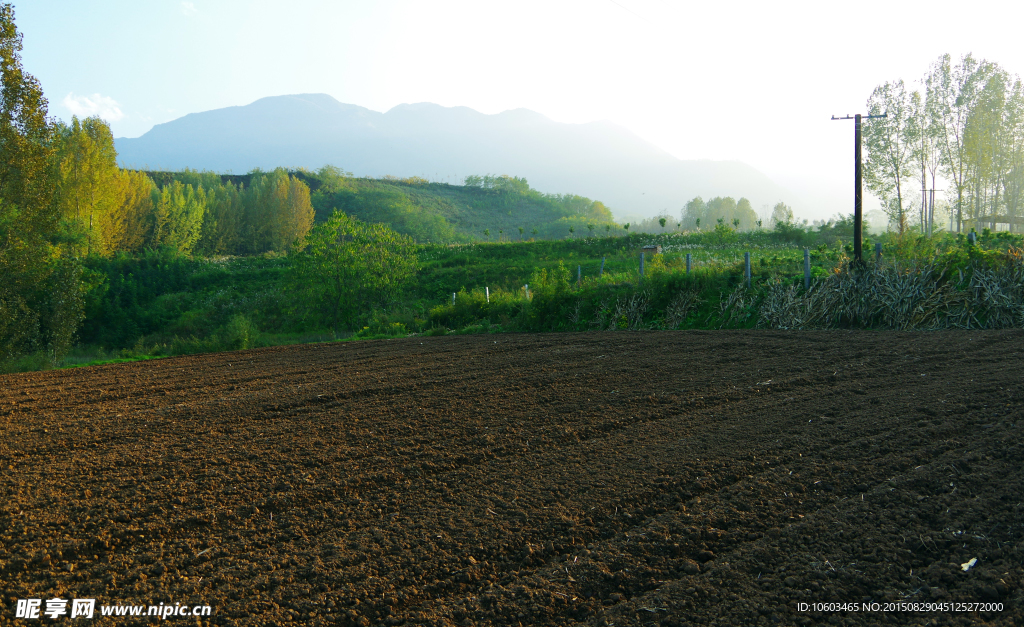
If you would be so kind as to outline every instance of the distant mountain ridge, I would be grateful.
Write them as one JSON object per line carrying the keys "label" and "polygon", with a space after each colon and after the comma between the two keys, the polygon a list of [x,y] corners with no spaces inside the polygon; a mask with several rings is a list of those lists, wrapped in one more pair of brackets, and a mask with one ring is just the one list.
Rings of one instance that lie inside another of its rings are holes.
{"label": "distant mountain ridge", "polygon": [[327,94],[302,94],[264,98],[247,105],[194,113],[154,127],[141,137],[115,139],[119,163],[124,167],[154,170],[192,169],[241,173],[257,168],[300,167],[315,169],[329,163],[360,176],[417,176],[456,184],[469,174],[507,174],[525,177],[533,188],[550,193],[574,193],[605,202],[618,216],[648,217],[664,210],[676,217],[687,200],[701,194],[705,199],[715,196],[748,197],[756,209],[793,195],[754,168],[737,161],[682,161],[609,121],[566,125],[524,108],[490,115],[465,107],[445,107],[431,103],[403,104],[383,113],[340,102]]}

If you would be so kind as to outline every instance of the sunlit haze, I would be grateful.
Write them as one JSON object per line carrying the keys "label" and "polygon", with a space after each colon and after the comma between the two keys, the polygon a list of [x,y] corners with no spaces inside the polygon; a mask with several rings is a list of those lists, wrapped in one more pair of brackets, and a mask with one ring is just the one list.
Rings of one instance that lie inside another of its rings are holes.
{"label": "sunlit haze", "polygon": [[18,26],[24,35],[23,66],[42,82],[53,115],[62,119],[97,114],[109,121],[116,137],[133,137],[188,113],[248,103],[265,96],[323,92],[343,101],[383,112],[400,103],[430,102],[494,113],[523,106],[563,123],[611,120],[681,159],[740,160],[760,170],[793,193],[789,201],[800,217],[821,218],[852,210],[852,123],[829,121],[832,114],[860,113],[873,87],[882,82],[902,78],[914,84],[942,53],[958,58],[966,52],[996,62],[1013,74],[1024,73],[1024,48],[1020,44],[1021,4],[1007,2],[943,3],[690,3],[641,0],[592,0],[585,2],[411,2],[117,1],[47,2],[15,1]]}

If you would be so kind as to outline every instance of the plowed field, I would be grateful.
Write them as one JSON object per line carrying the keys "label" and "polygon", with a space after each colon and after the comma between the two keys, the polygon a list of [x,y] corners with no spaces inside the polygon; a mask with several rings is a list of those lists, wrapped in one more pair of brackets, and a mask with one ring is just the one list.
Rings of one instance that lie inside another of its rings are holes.
{"label": "plowed field", "polygon": [[[15,618],[17,599],[94,598],[99,605],[209,604],[214,612],[202,624],[417,625],[1024,625],[1024,332],[806,333],[724,331],[470,336],[286,347],[0,377],[0,624],[52,623]],[[96,623],[153,623],[153,618],[101,619]]]}

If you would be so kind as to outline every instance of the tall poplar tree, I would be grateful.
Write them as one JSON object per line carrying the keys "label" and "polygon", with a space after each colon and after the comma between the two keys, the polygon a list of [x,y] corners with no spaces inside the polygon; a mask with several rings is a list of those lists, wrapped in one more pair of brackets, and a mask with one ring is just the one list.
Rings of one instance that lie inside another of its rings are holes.
{"label": "tall poplar tree", "polygon": [[954,65],[949,54],[945,54],[934,64],[926,77],[926,107],[932,122],[931,126],[942,155],[942,172],[951,185],[950,193],[955,199],[954,210],[956,218],[956,230],[961,232],[964,218],[964,197],[970,185],[970,168],[967,141],[967,125],[977,99],[978,88],[989,71],[990,63],[976,61],[970,53],[961,58],[960,62]]}
{"label": "tall poplar tree", "polygon": [[56,173],[53,165],[52,126],[47,117],[47,102],[38,81],[23,70],[21,63],[22,37],[15,25],[13,5],[4,4],[0,6],[0,279],[0,359],[31,350],[46,348],[55,362],[69,349],[83,311],[81,267],[61,242],[59,231],[60,214],[55,199]]}
{"label": "tall poplar tree", "polygon": [[881,199],[883,209],[902,235],[907,228],[906,199],[907,185],[913,180],[916,163],[916,153],[920,138],[919,113],[922,107],[920,94],[907,91],[903,80],[894,82],[887,82],[875,88],[867,103],[868,115],[886,114],[886,117],[865,120],[862,128],[867,154],[864,170],[864,177],[867,187]]}
{"label": "tall poplar tree", "polygon": [[69,125],[57,123],[54,140],[59,173],[58,200],[63,218],[71,222],[82,235],[84,254],[108,254],[116,250],[116,233],[120,221],[124,192],[116,159],[113,137],[109,126],[99,117],[91,117],[80,121],[76,116]]}

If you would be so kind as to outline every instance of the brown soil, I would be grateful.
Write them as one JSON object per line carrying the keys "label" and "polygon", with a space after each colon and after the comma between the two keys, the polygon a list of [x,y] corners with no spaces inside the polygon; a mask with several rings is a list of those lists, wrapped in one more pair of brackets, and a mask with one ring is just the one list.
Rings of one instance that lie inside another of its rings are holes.
{"label": "brown soil", "polygon": [[[96,598],[98,604],[206,603],[214,607],[211,624],[472,625],[565,625],[1024,624],[1024,449],[1024,331],[905,334],[868,332],[684,332],[471,336],[287,347],[0,377],[0,624],[30,624],[13,616],[19,598]],[[1003,603],[1002,611],[989,611],[801,611],[799,603],[901,602]]]}

